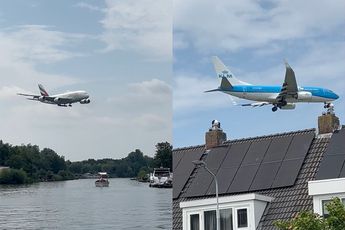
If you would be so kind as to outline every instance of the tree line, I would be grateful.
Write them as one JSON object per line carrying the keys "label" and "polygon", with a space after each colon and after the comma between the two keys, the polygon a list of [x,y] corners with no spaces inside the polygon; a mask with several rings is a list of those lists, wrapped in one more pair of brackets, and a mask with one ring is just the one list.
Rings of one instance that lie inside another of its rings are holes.
{"label": "tree line", "polygon": [[158,143],[156,146],[156,152],[154,157],[146,156],[141,150],[137,149],[129,153],[126,158],[118,159],[90,159],[82,161],[72,162],[57,154],[54,150],[47,148],[40,150],[38,146],[29,144],[27,145],[13,146],[0,140],[0,166],[7,166],[11,169],[0,170],[0,184],[16,184],[37,182],[44,181],[54,181],[76,179],[82,175],[87,173],[94,174],[101,171],[106,171],[112,177],[134,177],[146,175],[155,167],[160,167],[160,166],[172,168],[172,146],[167,142]]}

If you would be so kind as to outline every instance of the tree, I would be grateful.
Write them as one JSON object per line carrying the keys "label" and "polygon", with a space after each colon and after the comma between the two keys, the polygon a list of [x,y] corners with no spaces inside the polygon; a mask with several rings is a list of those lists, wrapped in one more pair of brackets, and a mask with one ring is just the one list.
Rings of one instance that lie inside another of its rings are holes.
{"label": "tree", "polygon": [[326,218],[322,217],[317,214],[310,212],[305,211],[300,213],[297,217],[289,221],[277,221],[275,224],[279,229],[284,230],[345,230],[345,209],[344,205],[339,198],[335,197],[326,205],[326,209],[328,210],[329,214]]}
{"label": "tree", "polygon": [[166,167],[172,169],[172,151],[173,147],[170,143],[166,142],[162,142],[157,144],[156,145],[156,153],[154,157],[154,167],[161,167],[159,166]]}
{"label": "tree", "polygon": [[28,181],[27,174],[24,172],[26,171],[15,169],[4,169],[0,171],[0,184],[22,184],[27,182]]}

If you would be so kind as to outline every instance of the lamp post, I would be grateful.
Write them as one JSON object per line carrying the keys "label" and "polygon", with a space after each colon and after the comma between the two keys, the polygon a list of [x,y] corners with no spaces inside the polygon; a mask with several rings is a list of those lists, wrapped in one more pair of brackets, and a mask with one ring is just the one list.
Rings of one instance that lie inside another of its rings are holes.
{"label": "lamp post", "polygon": [[218,184],[216,175],[211,171],[210,170],[207,166],[206,162],[200,160],[196,160],[191,162],[196,166],[200,166],[206,169],[208,173],[210,173],[213,177],[215,182],[216,196],[216,229],[219,230],[220,230],[220,217],[219,208],[218,191]]}

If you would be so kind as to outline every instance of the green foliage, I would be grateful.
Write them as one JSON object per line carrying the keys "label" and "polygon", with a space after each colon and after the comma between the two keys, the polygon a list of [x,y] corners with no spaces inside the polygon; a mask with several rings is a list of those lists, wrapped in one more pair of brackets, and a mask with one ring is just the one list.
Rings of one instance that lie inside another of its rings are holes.
{"label": "green foliage", "polygon": [[[59,155],[54,151],[47,148],[40,150],[38,146],[29,144],[28,145],[14,146],[8,144],[4,144],[0,139],[0,166],[8,166],[12,169],[20,170],[20,175],[28,179],[20,180],[18,176],[15,183],[25,183],[29,181],[35,182],[42,181],[48,181],[65,180],[77,178],[86,173],[96,174],[101,171],[106,171],[112,177],[136,177],[140,174],[143,175],[153,170],[152,167],[157,167],[162,166],[172,168],[172,146],[167,142],[156,144],[156,153],[154,159],[145,155],[138,149],[129,153],[127,157],[120,159],[102,159],[98,160],[92,159],[76,162],[65,161],[64,157]],[[11,181],[13,180],[6,179],[6,181]],[[6,178],[10,178],[6,174]],[[4,179],[2,183],[6,183]]]}
{"label": "green foliage", "polygon": [[326,204],[326,207],[329,213],[329,215],[326,219],[326,222],[329,227],[330,230],[344,230],[345,228],[345,209],[344,205],[338,197],[334,197],[330,203]]}
{"label": "green foliage", "polygon": [[95,174],[101,171],[105,171],[112,177],[120,177],[124,178],[131,177],[137,177],[140,170],[143,169],[149,171],[149,167],[152,163],[153,159],[147,156],[144,156],[142,152],[138,148],[134,151],[129,153],[127,157],[118,160],[110,159],[105,159],[97,160],[91,159],[83,161],[69,163],[67,167],[69,171],[75,174],[81,174],[88,173]]}
{"label": "green foliage", "polygon": [[148,180],[149,178],[148,173],[149,175],[149,172],[147,168],[142,168],[139,172],[137,176],[138,179],[144,181]]}
{"label": "green foliage", "polygon": [[21,170],[13,169],[4,169],[0,171],[0,184],[20,184],[27,183],[29,180],[25,171]]}
{"label": "green foliage", "polygon": [[172,151],[173,147],[170,143],[166,142],[161,142],[156,145],[156,153],[154,157],[154,167],[160,167],[160,166],[172,169]]}
{"label": "green foliage", "polygon": [[275,222],[275,226],[282,230],[345,230],[345,208],[340,199],[336,197],[332,199],[331,203],[326,204],[326,207],[329,212],[328,218],[324,218],[318,215],[311,212],[305,212],[307,211],[302,212],[295,218],[291,220],[287,221],[279,221]]}
{"label": "green foliage", "polygon": [[[8,182],[3,181],[2,183],[22,183],[42,181],[50,181],[58,179],[68,179],[72,177],[69,174],[68,177],[62,177],[58,175],[58,171],[59,172],[66,169],[66,163],[64,157],[60,156],[52,150],[46,148],[40,151],[38,146],[34,145],[30,145],[12,146],[8,144],[4,144],[1,140],[0,143],[0,165],[8,166],[11,168],[12,178],[17,178],[14,180],[7,180]],[[15,171],[15,169],[19,170],[21,171]]]}

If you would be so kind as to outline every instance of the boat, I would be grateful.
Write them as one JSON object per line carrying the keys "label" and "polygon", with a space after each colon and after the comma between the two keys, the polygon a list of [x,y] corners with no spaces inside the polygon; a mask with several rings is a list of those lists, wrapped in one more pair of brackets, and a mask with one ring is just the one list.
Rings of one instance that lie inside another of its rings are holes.
{"label": "boat", "polygon": [[107,172],[99,172],[98,174],[99,178],[95,181],[95,186],[98,187],[108,187],[109,185],[108,175]]}
{"label": "boat", "polygon": [[161,167],[159,168],[154,168],[154,169],[153,173],[150,173],[150,182],[149,186],[151,187],[164,188],[172,188],[172,181],[173,175],[170,171],[170,168],[165,168]]}

